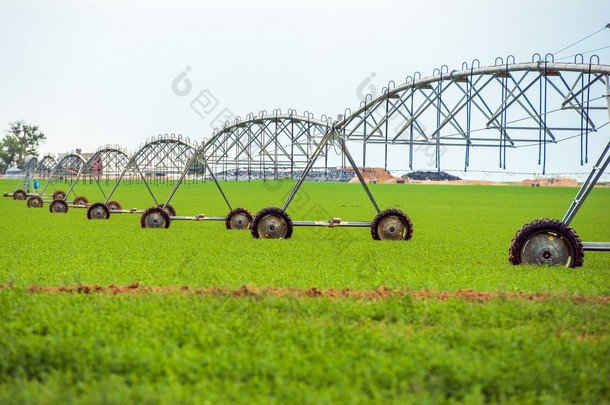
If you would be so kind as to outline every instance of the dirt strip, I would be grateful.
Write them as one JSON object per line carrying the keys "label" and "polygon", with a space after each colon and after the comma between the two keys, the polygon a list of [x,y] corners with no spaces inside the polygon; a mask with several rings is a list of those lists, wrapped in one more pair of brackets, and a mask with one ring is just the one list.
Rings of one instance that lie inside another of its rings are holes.
{"label": "dirt strip", "polygon": [[[193,288],[186,286],[175,287],[143,286],[136,282],[128,285],[110,285],[106,287],[99,285],[47,286],[32,285],[27,291],[34,293],[67,294],[109,294],[113,295],[126,294],[166,294],[173,293],[192,294],[212,296],[251,297],[286,297],[309,298],[330,298],[334,299],[353,298],[372,300],[383,299],[399,296],[410,296],[417,299],[435,299],[443,301],[450,299],[459,299],[482,302],[499,299],[535,301],[556,300],[573,301],[577,303],[593,302],[598,303],[610,303],[610,297],[604,296],[586,296],[544,293],[519,293],[484,291],[476,291],[468,289],[463,289],[455,291],[403,290],[381,287],[371,290],[337,289],[299,288],[258,288],[246,285],[236,289],[210,287],[212,288]],[[18,288],[0,284],[0,290]]]}

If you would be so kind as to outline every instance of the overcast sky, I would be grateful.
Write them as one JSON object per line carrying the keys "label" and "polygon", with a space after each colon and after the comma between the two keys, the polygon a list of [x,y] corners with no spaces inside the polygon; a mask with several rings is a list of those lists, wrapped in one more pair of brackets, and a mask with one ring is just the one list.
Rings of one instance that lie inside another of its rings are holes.
{"label": "overcast sky", "polygon": [[[359,104],[356,88],[369,77],[380,89],[390,80],[401,82],[416,70],[427,76],[443,64],[459,70],[462,62],[478,58],[482,65],[492,65],[496,56],[515,55],[517,61],[530,61],[533,53],[555,52],[610,23],[610,0],[560,0],[548,1],[514,0],[503,2],[485,0],[389,1],[212,1],[0,1],[0,124],[6,126],[19,118],[39,125],[48,138],[40,151],[59,153],[79,148],[89,152],[104,144],[118,144],[134,152],[145,139],[160,133],[179,133],[198,141],[210,135],[216,114],[230,113],[244,117],[249,112],[293,108],[333,116]],[[566,56],[610,45],[610,28],[562,54]],[[214,113],[201,117],[189,105],[202,90],[219,101]],[[172,83],[182,72],[192,85],[181,95],[172,90]],[[610,64],[610,48],[598,52],[602,63]]]}

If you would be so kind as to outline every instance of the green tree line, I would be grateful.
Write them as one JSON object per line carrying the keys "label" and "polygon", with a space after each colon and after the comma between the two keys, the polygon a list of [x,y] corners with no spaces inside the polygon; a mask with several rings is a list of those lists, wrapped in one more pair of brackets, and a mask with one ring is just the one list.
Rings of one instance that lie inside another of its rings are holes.
{"label": "green tree line", "polygon": [[6,130],[4,138],[0,142],[0,170],[4,171],[12,162],[16,162],[18,167],[23,167],[25,160],[28,155],[38,156],[38,147],[46,138],[45,134],[41,132],[39,126],[30,124],[22,120],[9,123],[9,129]]}

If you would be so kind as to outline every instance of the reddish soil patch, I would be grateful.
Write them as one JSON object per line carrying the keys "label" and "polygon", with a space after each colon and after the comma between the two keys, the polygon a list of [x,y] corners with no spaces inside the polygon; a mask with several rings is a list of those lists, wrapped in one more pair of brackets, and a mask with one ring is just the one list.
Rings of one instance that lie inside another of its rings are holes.
{"label": "reddish soil patch", "polygon": [[[364,179],[366,183],[387,183],[406,182],[406,180],[400,177],[395,177],[388,171],[378,167],[368,167],[364,170],[360,167],[361,174]],[[352,183],[356,183],[360,181],[355,174],[354,177],[351,181]],[[345,167],[344,170],[349,171],[353,171],[353,167]]]}
{"label": "reddish soil patch", "polygon": [[[454,291],[406,290],[401,290],[382,287],[372,290],[335,289],[301,288],[258,288],[246,285],[237,289],[221,288],[193,288],[186,286],[177,287],[171,286],[164,287],[156,286],[141,286],[138,282],[127,285],[110,285],[106,287],[98,285],[51,286],[31,286],[28,291],[34,293],[101,294],[143,294],[174,293],[234,297],[268,297],[326,298],[337,299],[353,298],[371,300],[384,299],[397,296],[410,296],[416,299],[435,299],[443,301],[451,299],[460,299],[470,301],[484,302],[492,300],[525,300],[529,301],[562,300],[573,301],[577,303],[593,302],[602,303],[610,303],[610,297],[600,296],[577,296],[542,293],[511,293],[487,291],[477,291],[466,289]],[[15,287],[0,284],[0,289],[10,289]]]}

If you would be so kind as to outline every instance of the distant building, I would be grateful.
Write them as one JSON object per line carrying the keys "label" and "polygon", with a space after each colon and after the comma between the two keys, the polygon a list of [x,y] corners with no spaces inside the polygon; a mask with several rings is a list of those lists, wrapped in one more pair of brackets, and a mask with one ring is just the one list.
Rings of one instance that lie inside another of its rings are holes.
{"label": "distant building", "polygon": [[14,161],[7,170],[6,168],[5,174],[5,178],[18,178],[22,176],[22,171],[18,168],[16,163]]}

